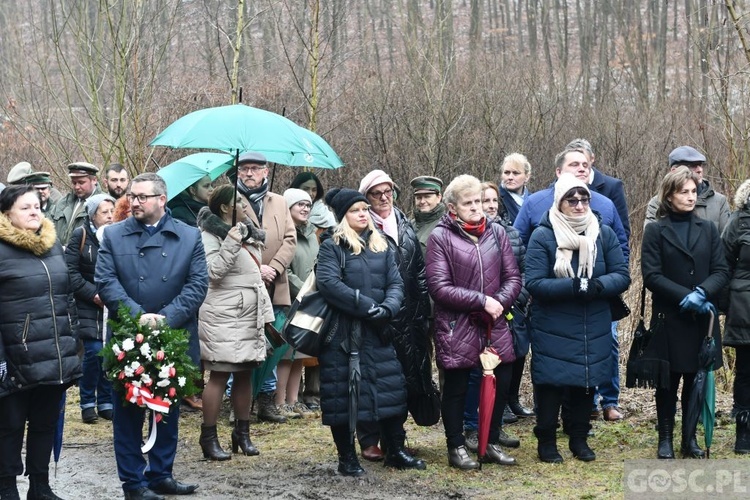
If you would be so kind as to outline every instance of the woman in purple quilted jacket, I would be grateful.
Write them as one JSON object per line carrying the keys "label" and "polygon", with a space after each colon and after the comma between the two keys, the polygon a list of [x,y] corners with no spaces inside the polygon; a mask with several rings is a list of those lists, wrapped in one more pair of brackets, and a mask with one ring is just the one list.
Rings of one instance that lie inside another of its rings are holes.
{"label": "woman in purple quilted jacket", "polygon": [[491,346],[496,349],[502,361],[494,371],[496,379],[496,394],[486,455],[482,458],[482,462],[515,465],[515,459],[503,452],[499,445],[499,432],[515,357],[511,332],[504,317],[505,310],[510,308],[520,291],[522,280],[508,237],[501,227],[487,220],[482,209],[480,180],[470,175],[460,175],[449,184],[444,193],[444,199],[448,210],[434,230],[427,244],[426,261],[426,273],[429,292],[434,301],[435,342],[437,363],[444,373],[442,412],[450,466],[465,470],[478,469],[480,464],[468,455],[463,432],[463,412],[470,372],[479,365],[479,356],[484,347],[489,332]]}

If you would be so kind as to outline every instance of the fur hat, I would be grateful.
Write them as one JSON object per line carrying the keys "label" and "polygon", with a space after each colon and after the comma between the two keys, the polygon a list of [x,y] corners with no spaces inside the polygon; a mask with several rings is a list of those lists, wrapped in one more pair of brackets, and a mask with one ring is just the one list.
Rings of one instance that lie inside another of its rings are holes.
{"label": "fur hat", "polygon": [[342,221],[350,207],[354,204],[361,201],[370,204],[366,198],[361,192],[346,188],[335,188],[328,191],[325,197],[325,202],[333,211],[338,222]]}
{"label": "fur hat", "polygon": [[305,191],[300,189],[294,188],[290,188],[284,191],[283,195],[286,201],[288,208],[290,208],[294,205],[302,201],[306,201],[312,204],[311,196]]}
{"label": "fur hat", "polygon": [[394,181],[382,170],[377,169],[370,172],[364,177],[360,183],[358,191],[364,195],[373,187],[385,183],[390,184],[392,189],[394,189]]}
{"label": "fur hat", "polygon": [[735,193],[734,200],[734,207],[737,211],[743,209],[750,199],[750,179],[743,182],[739,187]]}
{"label": "fur hat", "polygon": [[92,196],[87,199],[85,203],[85,209],[90,219],[92,219],[96,213],[100,204],[104,201],[110,201],[113,205],[117,202],[113,197],[107,194],[100,193]]}
{"label": "fur hat", "polygon": [[559,211],[560,204],[564,197],[571,189],[578,188],[583,188],[590,196],[591,194],[587,185],[582,181],[570,173],[564,173],[559,176],[554,188],[554,205]]}

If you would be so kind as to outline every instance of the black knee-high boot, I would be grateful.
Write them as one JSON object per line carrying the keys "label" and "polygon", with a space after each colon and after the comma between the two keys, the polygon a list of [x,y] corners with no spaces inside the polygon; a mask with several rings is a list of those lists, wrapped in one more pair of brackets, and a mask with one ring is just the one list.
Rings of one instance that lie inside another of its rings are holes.
{"label": "black knee-high boot", "polygon": [[675,402],[667,390],[657,390],[656,395],[657,422],[658,424],[658,440],[657,457],[660,459],[674,459],[673,439]]}
{"label": "black knee-high boot", "polygon": [[366,473],[359,463],[353,441],[347,425],[340,426],[331,426],[332,435],[337,448],[339,462],[338,467],[339,473],[346,476],[360,476]]}

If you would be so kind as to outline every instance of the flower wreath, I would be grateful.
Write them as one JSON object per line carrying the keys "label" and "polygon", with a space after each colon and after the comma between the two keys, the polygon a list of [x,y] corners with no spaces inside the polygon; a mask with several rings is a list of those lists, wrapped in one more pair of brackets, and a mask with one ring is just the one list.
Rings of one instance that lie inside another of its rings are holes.
{"label": "flower wreath", "polygon": [[[183,398],[197,392],[194,382],[200,374],[188,355],[188,333],[183,329],[173,329],[163,321],[154,328],[140,324],[141,313],[133,317],[126,306],[121,305],[118,311],[118,320],[108,320],[112,330],[112,336],[100,353],[104,360],[103,367],[107,376],[112,382],[114,390],[122,395],[124,405],[130,403],[153,410],[153,424],[160,422],[164,413],[169,413],[169,408]],[[155,441],[156,425],[152,425],[152,434]]]}

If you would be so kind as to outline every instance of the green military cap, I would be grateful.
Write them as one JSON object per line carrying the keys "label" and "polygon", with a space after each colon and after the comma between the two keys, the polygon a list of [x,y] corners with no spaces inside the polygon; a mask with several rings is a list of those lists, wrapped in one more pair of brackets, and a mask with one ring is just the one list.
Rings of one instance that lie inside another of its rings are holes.
{"label": "green military cap", "polygon": [[411,180],[410,184],[414,190],[414,194],[438,193],[442,193],[443,184],[442,180],[433,176],[420,176]]}

